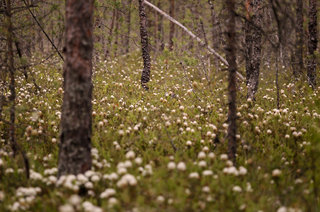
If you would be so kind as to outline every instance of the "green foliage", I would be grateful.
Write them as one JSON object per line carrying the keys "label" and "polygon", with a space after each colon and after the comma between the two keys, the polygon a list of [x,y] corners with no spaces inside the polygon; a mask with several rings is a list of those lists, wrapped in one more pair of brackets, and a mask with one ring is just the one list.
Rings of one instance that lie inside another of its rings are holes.
{"label": "green foliage", "polygon": [[[109,61],[98,61],[94,64],[93,79],[94,86],[93,105],[93,172],[100,179],[94,180],[91,176],[91,185],[76,184],[76,181],[59,185],[54,182],[55,172],[49,173],[51,169],[56,167],[58,159],[59,125],[62,97],[62,64],[49,62],[33,67],[36,80],[43,90],[39,93],[31,83],[26,83],[23,76],[18,75],[17,92],[17,140],[26,151],[30,159],[32,179],[27,180],[24,174],[23,163],[19,155],[15,160],[10,154],[10,147],[6,144],[7,140],[1,141],[0,189],[5,195],[0,205],[0,211],[6,211],[17,202],[30,211],[57,211],[61,205],[71,205],[71,196],[79,193],[81,201],[73,207],[82,212],[86,201],[107,211],[126,211],[135,209],[142,211],[275,211],[282,207],[298,209],[304,211],[318,211],[319,207],[320,157],[319,101],[318,90],[312,92],[305,82],[288,82],[281,76],[281,110],[275,109],[276,90],[273,84],[274,78],[271,72],[263,71],[256,103],[247,102],[245,98],[245,83],[239,84],[238,115],[238,142],[237,163],[234,168],[230,162],[224,158],[227,150],[226,129],[227,111],[226,72],[217,72],[213,67],[203,70],[199,60],[186,55],[176,59],[173,53],[166,49],[152,64],[152,80],[149,84],[150,91],[141,90],[139,81],[142,67],[140,52]],[[27,198],[16,194],[20,186],[41,189],[30,203],[22,203]],[[136,185],[128,186],[118,186],[123,172],[130,173],[137,181]],[[108,187],[116,190],[112,197],[103,198],[99,197]],[[1,122],[1,136],[7,139],[8,124]],[[8,121],[9,115],[9,108],[5,106],[2,116]],[[135,157],[125,156],[130,151],[134,151]],[[185,70],[181,69],[180,60],[184,64]],[[118,177],[109,178],[117,172]],[[119,170],[126,164],[125,171]],[[203,72],[208,71],[206,78]],[[52,61],[58,61],[55,57]]]}

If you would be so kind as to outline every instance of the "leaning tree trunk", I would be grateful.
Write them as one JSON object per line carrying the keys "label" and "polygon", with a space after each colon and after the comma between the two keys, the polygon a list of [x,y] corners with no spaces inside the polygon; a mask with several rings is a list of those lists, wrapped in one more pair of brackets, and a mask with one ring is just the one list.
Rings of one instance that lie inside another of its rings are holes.
{"label": "leaning tree trunk", "polygon": [[147,30],[146,25],[147,21],[145,9],[144,4],[144,0],[139,0],[139,8],[140,26],[141,46],[142,50],[142,54],[144,65],[141,78],[141,84],[144,89],[148,90],[148,86],[145,84],[148,83],[150,80],[150,75],[151,61],[149,51],[149,43]]}
{"label": "leaning tree trunk", "polygon": [[316,57],[315,52],[317,48],[318,39],[317,36],[317,0],[309,0],[309,22],[308,26],[309,32],[308,49],[309,53],[308,62],[308,74],[307,72],[309,85],[311,85],[313,89],[315,88],[316,84]]}
{"label": "leaning tree trunk", "polygon": [[300,76],[303,72],[304,67],[303,60],[303,33],[304,35],[303,28],[303,0],[296,0],[296,25],[295,29],[296,35],[296,44],[295,59],[295,63],[293,73],[296,78]]}
{"label": "leaning tree trunk", "polygon": [[64,92],[61,121],[61,128],[58,171],[58,175],[74,174],[83,173],[91,168],[91,158],[92,110],[92,84],[91,80],[92,76],[92,62],[93,40],[93,18],[94,0],[66,0],[66,30],[65,34],[66,38],[65,42],[66,48],[66,59],[64,67]]}
{"label": "leaning tree trunk", "polygon": [[[173,49],[174,44],[173,40],[175,28],[175,24],[171,22],[170,21],[170,26],[169,41],[169,50],[172,51]],[[173,18],[174,18],[175,10],[175,0],[170,0],[170,6],[169,15]]]}
{"label": "leaning tree trunk", "polygon": [[236,82],[236,74],[237,70],[236,57],[236,42],[235,19],[235,4],[234,0],[226,0],[225,5],[227,9],[227,21],[226,44],[226,56],[229,66],[228,65],[229,75],[229,82],[228,86],[229,98],[228,123],[228,129],[227,133],[228,143],[228,153],[229,159],[236,163],[236,147],[237,149],[236,136],[237,129],[236,122],[236,87],[237,89]]}
{"label": "leaning tree trunk", "polygon": [[262,42],[262,38],[261,31],[256,27],[260,27],[262,19],[261,0],[246,0],[247,15],[245,23],[245,40],[246,44],[245,48],[246,56],[246,81],[248,89],[247,98],[255,100],[255,95],[258,89],[259,80],[260,66],[261,58]]}

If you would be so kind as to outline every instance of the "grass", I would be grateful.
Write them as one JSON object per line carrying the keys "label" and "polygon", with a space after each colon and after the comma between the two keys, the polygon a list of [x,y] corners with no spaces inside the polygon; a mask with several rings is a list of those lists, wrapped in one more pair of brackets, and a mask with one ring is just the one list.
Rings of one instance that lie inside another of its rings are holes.
{"label": "grass", "polygon": [[[312,91],[305,82],[290,81],[290,71],[283,70],[280,77],[281,97],[281,110],[276,109],[275,77],[272,69],[262,71],[260,85],[256,102],[247,101],[245,83],[240,83],[238,91],[238,145],[236,169],[232,169],[233,164],[225,158],[227,147],[226,132],[227,108],[227,73],[217,71],[210,65],[201,66],[201,61],[187,56],[183,57],[182,64],[169,53],[160,56],[152,64],[152,80],[149,84],[150,91],[142,90],[139,83],[142,65],[139,53],[126,58],[95,62],[93,81],[94,85],[93,106],[93,172],[86,173],[86,180],[82,181],[69,176],[64,181],[55,179],[58,156],[59,124],[62,99],[62,64],[57,58],[33,67],[31,71],[35,74],[37,83],[42,87],[40,93],[19,74],[17,78],[17,140],[28,153],[32,171],[30,180],[25,179],[22,158],[13,158],[8,142],[8,126],[1,121],[0,166],[0,211],[14,210],[43,211],[211,211],[286,211],[319,211],[320,154],[320,135],[319,122],[320,112],[319,89]],[[115,193],[103,199],[99,196],[108,188],[114,189]],[[137,180],[131,185],[123,185],[118,181],[126,175],[125,179]],[[8,107],[4,107],[2,116],[8,119]],[[134,152],[134,156],[126,155],[130,151]],[[246,171],[240,172],[240,167],[244,167]],[[30,190],[21,190],[23,186]]]}

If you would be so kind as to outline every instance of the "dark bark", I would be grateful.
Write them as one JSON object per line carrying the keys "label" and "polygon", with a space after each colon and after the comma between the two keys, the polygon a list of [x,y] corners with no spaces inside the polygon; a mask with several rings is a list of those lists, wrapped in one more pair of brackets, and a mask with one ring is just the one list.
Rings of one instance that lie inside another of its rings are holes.
{"label": "dark bark", "polygon": [[146,26],[147,20],[145,9],[143,2],[143,0],[139,0],[139,7],[140,27],[140,32],[141,42],[142,54],[144,65],[143,72],[142,70],[141,83],[142,87],[148,90],[148,88],[146,84],[147,83],[150,81],[150,73],[151,61],[149,51],[149,43],[147,30]]}
{"label": "dark bark", "polygon": [[[169,50],[172,51],[173,49],[174,44],[173,40],[175,28],[175,24],[171,22],[170,23],[170,27],[169,42]],[[175,15],[175,0],[170,0],[170,7],[169,14],[173,19]]]}
{"label": "dark bark", "polygon": [[61,121],[61,128],[59,153],[58,176],[69,174],[74,174],[83,173],[91,168],[91,158],[92,110],[92,90],[93,86],[91,81],[92,75],[92,62],[93,40],[93,16],[94,0],[66,0],[66,30],[65,35],[66,55],[66,59],[64,67],[64,92]]}
{"label": "dark bark", "polygon": [[126,21],[127,23],[127,35],[125,41],[125,52],[126,54],[129,53],[130,45],[130,41],[131,25],[131,6],[132,0],[128,0],[127,11]]}
{"label": "dark bark", "polygon": [[118,46],[119,34],[119,10],[116,10],[115,25],[115,35],[114,50],[114,57],[117,57]]}
{"label": "dark bark", "polygon": [[295,29],[296,35],[296,39],[295,64],[294,68],[293,73],[296,78],[300,76],[303,72],[304,67],[303,58],[303,36],[304,32],[303,27],[303,0],[296,0],[296,25]]}
{"label": "dark bark", "polygon": [[236,160],[236,151],[237,147],[236,136],[237,129],[236,122],[237,117],[236,112],[236,97],[237,93],[236,89],[237,87],[236,82],[236,73],[237,69],[236,58],[236,42],[235,19],[235,4],[234,0],[225,0],[225,4],[227,11],[227,21],[226,44],[226,58],[229,65],[228,67],[229,75],[229,80],[228,89],[229,95],[228,99],[229,103],[228,118],[228,132],[227,136],[228,140],[228,156],[235,164]]}
{"label": "dark bark", "polygon": [[317,29],[318,24],[317,21],[317,0],[309,0],[309,21],[308,28],[309,32],[308,47],[309,54],[308,57],[308,74],[307,72],[309,85],[311,85],[313,89],[315,88],[316,84],[316,57],[315,52],[317,49],[318,40],[317,35],[318,34]]}
{"label": "dark bark", "polygon": [[247,97],[253,100],[255,99],[255,95],[258,89],[260,69],[261,56],[262,44],[262,33],[257,27],[261,28],[262,17],[261,0],[246,0],[247,15],[245,25],[245,37],[246,69],[246,81],[248,89]]}
{"label": "dark bark", "polygon": [[10,122],[9,135],[10,143],[14,156],[16,155],[18,149],[15,136],[15,108],[16,104],[15,99],[16,101],[15,82],[15,72],[14,63],[13,42],[13,29],[11,17],[12,16],[11,9],[11,0],[7,0],[6,3],[6,17],[7,37],[6,36],[7,43],[8,65],[8,69],[10,81],[9,86],[10,94],[9,98],[10,104]]}

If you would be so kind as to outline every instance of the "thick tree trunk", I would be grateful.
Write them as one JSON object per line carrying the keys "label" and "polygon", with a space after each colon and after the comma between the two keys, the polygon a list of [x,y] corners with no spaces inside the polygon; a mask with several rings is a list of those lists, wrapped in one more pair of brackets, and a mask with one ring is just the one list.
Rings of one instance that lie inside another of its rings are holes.
{"label": "thick tree trunk", "polygon": [[258,89],[259,80],[260,66],[261,58],[262,42],[262,38],[261,31],[256,28],[261,26],[262,16],[261,4],[261,0],[247,0],[246,3],[247,11],[247,15],[245,23],[245,39],[246,47],[245,45],[246,61],[246,81],[248,89],[247,97],[253,100],[255,99],[255,95]]}
{"label": "thick tree trunk", "polygon": [[127,14],[126,18],[127,26],[127,35],[125,41],[125,53],[128,54],[130,49],[130,41],[131,25],[131,6],[132,0],[126,0],[128,1],[127,6]]}
{"label": "thick tree trunk", "polygon": [[[175,24],[171,22],[170,23],[170,27],[169,42],[169,50],[172,51],[173,49],[174,44],[173,40],[175,28]],[[170,0],[170,6],[169,15],[173,18],[174,18],[175,12],[175,0]]]}
{"label": "thick tree trunk", "polygon": [[229,98],[228,123],[228,132],[227,136],[228,140],[228,155],[229,159],[236,163],[236,148],[237,150],[236,134],[237,130],[236,121],[236,92],[237,85],[236,84],[236,74],[237,70],[236,57],[236,42],[235,19],[235,4],[234,0],[226,0],[225,5],[227,9],[227,21],[226,44],[226,56],[229,66],[228,65],[229,75],[229,82],[228,86]]}
{"label": "thick tree trunk", "polygon": [[66,59],[64,69],[64,92],[61,121],[61,128],[58,171],[58,175],[74,174],[83,173],[91,168],[91,158],[92,110],[92,84],[91,80],[92,76],[92,62],[93,40],[93,12],[94,0],[66,0],[66,38],[65,42],[66,48]]}
{"label": "thick tree trunk", "polygon": [[141,46],[142,50],[142,54],[144,65],[143,72],[142,70],[141,83],[142,87],[148,90],[148,88],[146,84],[147,83],[150,81],[150,75],[151,61],[149,51],[149,43],[147,29],[146,27],[147,19],[144,4],[144,0],[139,0],[139,8],[140,26]]}
{"label": "thick tree trunk", "polygon": [[318,41],[317,34],[318,34],[317,29],[318,24],[317,23],[317,0],[309,0],[309,22],[308,26],[309,32],[308,49],[309,53],[308,62],[308,79],[309,85],[311,85],[314,89],[316,85],[316,57],[315,52],[317,48]]}
{"label": "thick tree trunk", "polygon": [[295,64],[294,68],[293,73],[296,78],[300,76],[303,72],[304,67],[303,58],[303,33],[304,35],[303,28],[303,0],[296,0],[296,25],[295,29],[296,35],[296,39]]}

